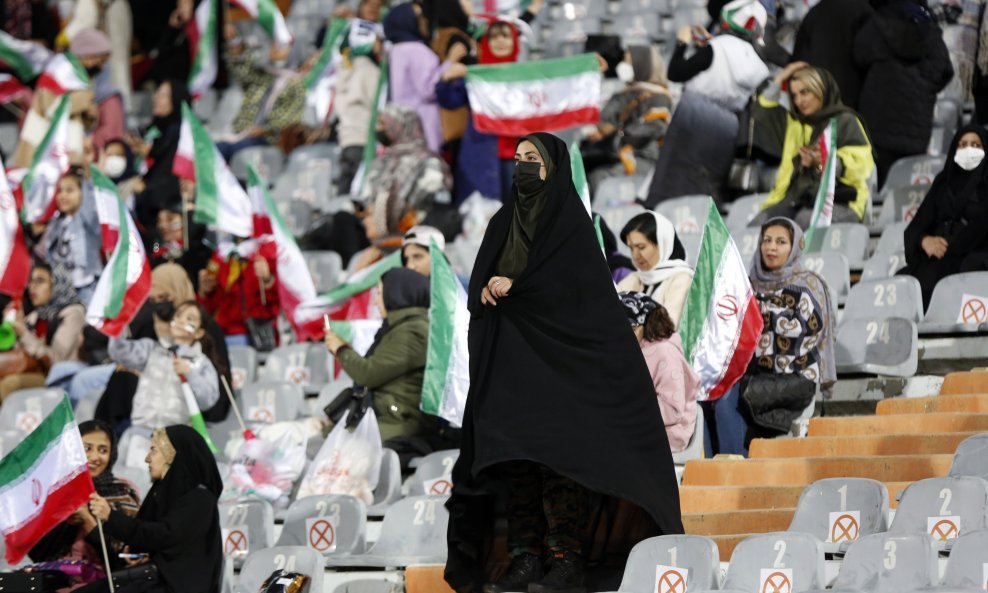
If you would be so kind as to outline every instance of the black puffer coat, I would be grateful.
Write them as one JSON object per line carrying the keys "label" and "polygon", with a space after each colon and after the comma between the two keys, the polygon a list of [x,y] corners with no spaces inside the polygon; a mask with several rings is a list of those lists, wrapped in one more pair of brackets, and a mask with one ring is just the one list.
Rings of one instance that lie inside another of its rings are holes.
{"label": "black puffer coat", "polygon": [[874,145],[903,154],[921,154],[926,152],[930,139],[936,96],[952,79],[953,70],[941,30],[935,21],[917,22],[916,14],[924,14],[923,8],[912,0],[893,0],[879,7],[859,31],[854,42],[854,58],[861,71],[865,73],[857,109],[867,124]]}

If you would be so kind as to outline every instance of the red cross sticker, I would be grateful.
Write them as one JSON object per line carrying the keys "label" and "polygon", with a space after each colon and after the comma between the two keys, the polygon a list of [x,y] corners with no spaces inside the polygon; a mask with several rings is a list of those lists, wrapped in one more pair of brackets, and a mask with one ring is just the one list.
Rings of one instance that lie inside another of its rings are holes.
{"label": "red cross sticker", "polygon": [[312,521],[307,530],[307,538],[309,546],[318,552],[323,553],[330,551],[335,547],[335,530],[332,524],[328,520],[320,518]]}

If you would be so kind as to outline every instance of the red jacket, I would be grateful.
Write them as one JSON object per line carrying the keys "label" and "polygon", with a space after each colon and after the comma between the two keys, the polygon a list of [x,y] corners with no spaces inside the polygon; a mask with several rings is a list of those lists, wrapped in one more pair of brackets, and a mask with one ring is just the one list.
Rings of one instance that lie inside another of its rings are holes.
{"label": "red jacket", "polygon": [[269,288],[263,291],[264,297],[263,303],[260,282],[254,270],[253,259],[245,260],[234,258],[224,260],[218,252],[214,252],[206,269],[216,275],[218,285],[212,292],[204,296],[200,294],[199,299],[203,306],[213,315],[215,320],[226,335],[241,335],[247,333],[245,318],[275,319],[281,311],[278,300],[276,258],[276,246],[272,241],[262,245],[254,257],[265,257],[275,281]]}

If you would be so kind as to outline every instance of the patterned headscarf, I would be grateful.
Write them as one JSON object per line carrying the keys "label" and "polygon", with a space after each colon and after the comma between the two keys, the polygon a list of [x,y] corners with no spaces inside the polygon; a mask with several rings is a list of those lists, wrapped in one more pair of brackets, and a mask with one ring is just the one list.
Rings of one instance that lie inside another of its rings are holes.
{"label": "patterned headscarf", "polygon": [[630,323],[632,327],[644,325],[649,314],[658,308],[659,304],[650,297],[640,292],[620,292],[618,295],[621,302],[624,307]]}
{"label": "patterned headscarf", "polygon": [[47,302],[36,309],[39,318],[48,322],[55,320],[61,310],[68,306],[79,302],[72,280],[71,274],[63,264],[58,264],[50,270],[51,280],[51,296]]}

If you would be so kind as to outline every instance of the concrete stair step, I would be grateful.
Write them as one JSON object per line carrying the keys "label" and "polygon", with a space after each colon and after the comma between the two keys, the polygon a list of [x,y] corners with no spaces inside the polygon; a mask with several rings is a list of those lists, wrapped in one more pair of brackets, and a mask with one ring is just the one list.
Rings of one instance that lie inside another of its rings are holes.
{"label": "concrete stair step", "polygon": [[787,531],[796,508],[766,510],[765,509],[722,512],[684,513],[682,518],[684,527],[687,534],[707,535],[727,535],[739,533],[749,533],[779,531]]}
{"label": "concrete stair step", "polygon": [[921,414],[903,414],[872,416],[826,417],[810,419],[808,436],[847,436],[880,435],[923,434],[961,432],[975,432],[988,430],[988,414],[952,413],[925,413]]}
{"label": "concrete stair step", "polygon": [[711,537],[718,547],[721,562],[728,562],[735,548],[741,541],[756,533],[743,533],[745,534],[717,535]]}
{"label": "concrete stair step", "polygon": [[944,382],[940,390],[940,395],[950,395],[980,393],[988,392],[988,371],[972,371],[948,373],[944,378]]}
{"label": "concrete stair step", "polygon": [[705,485],[712,486],[735,485],[806,485],[819,479],[835,477],[863,477],[885,482],[915,481],[921,479],[946,475],[950,468],[952,454],[920,455],[853,457],[770,458],[739,460],[692,460],[687,463],[683,479],[683,485]]}
{"label": "concrete stair step", "polygon": [[454,593],[453,589],[447,584],[443,576],[446,565],[418,565],[405,568],[405,593]]}
{"label": "concrete stair step", "polygon": [[684,485],[679,488],[682,513],[720,512],[741,510],[794,508],[803,489],[802,485],[764,486],[727,486],[723,485],[711,486]]}
{"label": "concrete stair step", "polygon": [[[782,458],[805,457],[916,455],[925,454],[952,454],[963,439],[976,433],[952,433],[890,435],[840,436],[819,436],[800,438],[756,439],[752,441],[749,452],[750,458]],[[946,399],[963,396],[952,396]]]}

